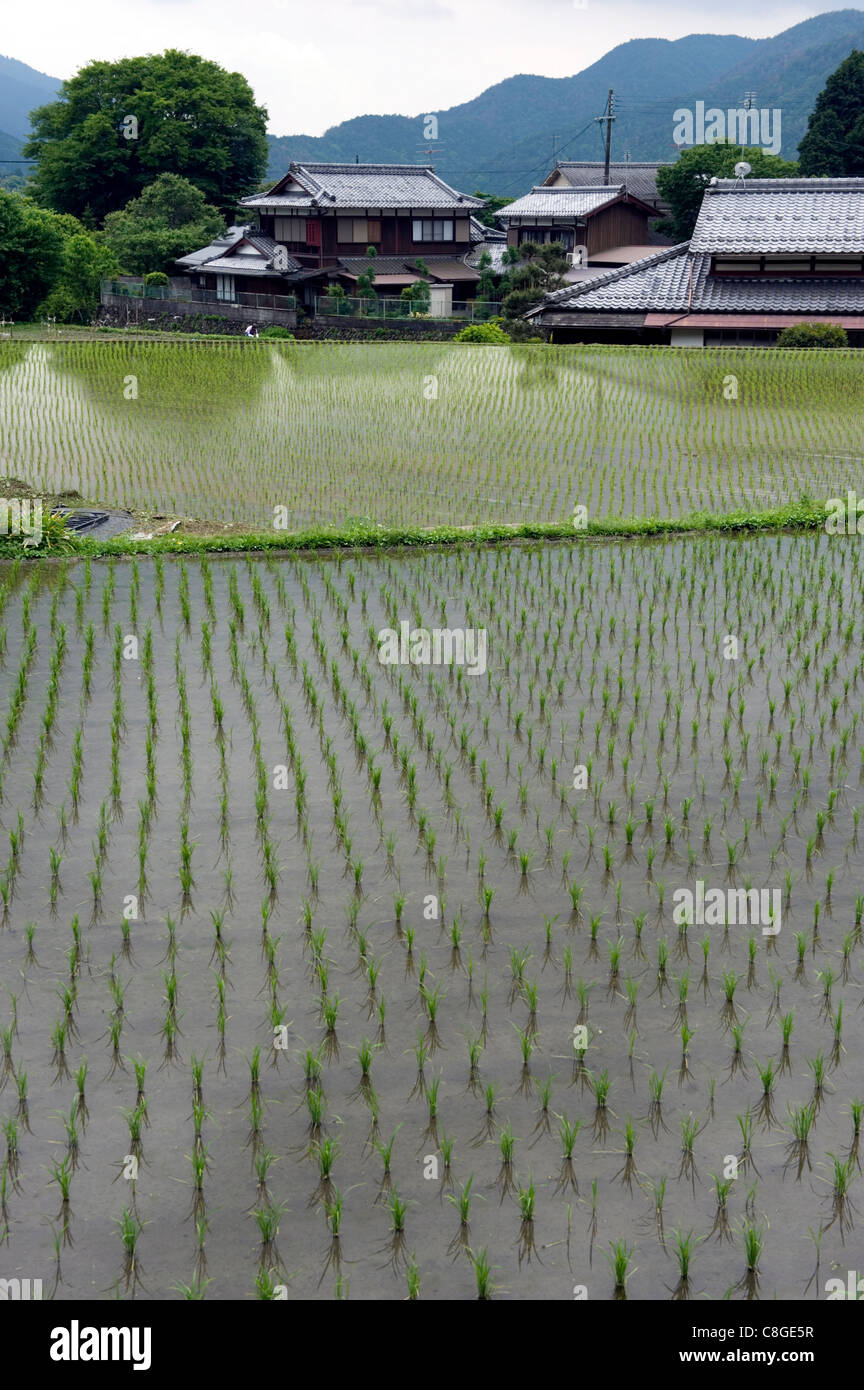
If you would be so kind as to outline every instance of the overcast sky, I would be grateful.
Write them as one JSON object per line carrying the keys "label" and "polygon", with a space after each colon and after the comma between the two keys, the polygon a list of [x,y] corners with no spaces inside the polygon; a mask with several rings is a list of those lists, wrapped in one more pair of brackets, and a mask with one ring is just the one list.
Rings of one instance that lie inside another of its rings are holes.
{"label": "overcast sky", "polygon": [[247,76],[259,102],[268,108],[271,133],[319,135],[344,119],[368,113],[416,115],[465,102],[499,80],[522,72],[562,78],[584,69],[617,44],[638,37],[676,38],[693,32],[736,33],[756,38],[772,35],[818,13],[843,7],[835,3],[782,3],[778,0],[731,0],[704,9],[672,0],[663,6],[647,0],[387,0],[257,0],[245,5],[235,0],[44,0],[35,5],[4,0],[0,44],[4,53],[53,76],[68,77],[92,58],[112,59],[174,47],[190,50]]}

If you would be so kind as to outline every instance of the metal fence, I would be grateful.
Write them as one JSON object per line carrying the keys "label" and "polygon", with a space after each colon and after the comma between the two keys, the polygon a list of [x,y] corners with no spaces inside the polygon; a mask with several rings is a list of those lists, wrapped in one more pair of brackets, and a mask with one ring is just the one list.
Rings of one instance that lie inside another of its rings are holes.
{"label": "metal fence", "polygon": [[236,305],[252,309],[292,311],[297,309],[297,300],[295,295],[271,295],[234,291],[230,297],[221,296],[214,290],[209,290],[194,286],[146,285],[142,281],[124,280],[102,280],[101,285],[102,296],[111,295],[133,298],[220,306]]}
{"label": "metal fence", "polygon": [[390,320],[395,319],[405,320],[414,317],[426,319],[456,319],[471,322],[485,322],[501,313],[502,303],[487,301],[453,301],[450,314],[438,314],[430,312],[417,314],[411,302],[395,298],[366,298],[328,295],[315,297],[315,315],[355,317]]}

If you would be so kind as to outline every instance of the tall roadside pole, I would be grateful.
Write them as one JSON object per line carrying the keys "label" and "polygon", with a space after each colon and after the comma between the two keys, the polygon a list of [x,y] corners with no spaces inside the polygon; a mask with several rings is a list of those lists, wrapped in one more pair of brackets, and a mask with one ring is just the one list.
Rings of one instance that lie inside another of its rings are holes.
{"label": "tall roadside pole", "polygon": [[613,89],[609,89],[605,116],[595,118],[598,122],[606,122],[605,151],[604,176],[604,185],[609,186],[611,153],[611,127],[614,120],[614,94]]}

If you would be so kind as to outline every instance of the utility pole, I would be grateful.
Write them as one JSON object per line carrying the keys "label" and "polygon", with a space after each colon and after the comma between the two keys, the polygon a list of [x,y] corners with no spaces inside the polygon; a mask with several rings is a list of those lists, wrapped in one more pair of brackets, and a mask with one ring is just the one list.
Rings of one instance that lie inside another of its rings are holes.
{"label": "utility pole", "polygon": [[606,122],[604,178],[604,185],[608,186],[610,175],[611,145],[611,127],[614,120],[614,94],[613,89],[609,89],[607,101],[606,115],[594,119],[600,122]]}

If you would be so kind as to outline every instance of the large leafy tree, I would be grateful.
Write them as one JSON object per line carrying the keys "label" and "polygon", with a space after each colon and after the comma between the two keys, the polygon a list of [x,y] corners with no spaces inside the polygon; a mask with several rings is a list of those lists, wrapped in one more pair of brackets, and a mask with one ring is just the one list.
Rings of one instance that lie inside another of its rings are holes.
{"label": "large leafy tree", "polygon": [[255,104],[254,95],[246,79],[198,56],[171,49],[163,54],[90,63],[61,87],[61,99],[37,109],[31,116],[33,131],[23,153],[38,162],[33,184],[36,198],[57,211],[72,213],[93,226],[137,196],[164,171],[187,177],[223,214],[232,212],[239,198],[254,190],[267,168],[266,109]]}
{"label": "large leafy tree", "polygon": [[64,221],[19,195],[0,190],[0,316],[20,321],[31,318],[39,304],[54,284],[63,266],[67,228]]}
{"label": "large leafy tree", "polygon": [[132,274],[143,274],[153,271],[163,271],[167,274],[176,273],[175,260],[179,257],[206,244],[223,229],[224,220],[218,209],[207,203],[203,194],[188,179],[166,172],[145,189],[139,198],[131,200],[123,210],[107,214],[104,226],[104,240],[126,272]]}
{"label": "large leafy tree", "polygon": [[828,79],[809,118],[807,131],[799,144],[800,168],[802,175],[818,177],[864,177],[864,53],[854,50]]}
{"label": "large leafy tree", "polygon": [[686,149],[674,164],[659,168],[657,176],[658,191],[670,207],[670,215],[657,223],[657,229],[677,242],[686,241],[692,236],[707,185],[712,177],[733,178],[736,164],[742,160],[750,164],[753,178],[791,178],[799,174],[799,165],[765,152],[760,148],[743,148],[735,143],[719,141]]}
{"label": "large leafy tree", "polygon": [[37,317],[54,317],[63,322],[90,322],[99,307],[101,279],[114,277],[120,269],[112,250],[83,229],[65,241],[63,260],[57,277],[49,293],[37,309]]}

